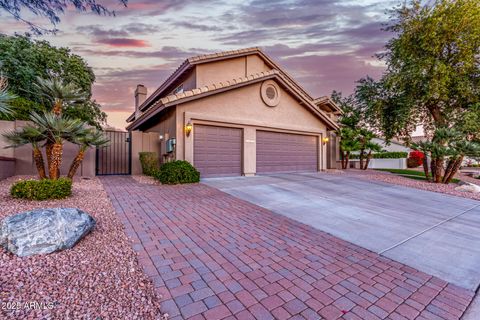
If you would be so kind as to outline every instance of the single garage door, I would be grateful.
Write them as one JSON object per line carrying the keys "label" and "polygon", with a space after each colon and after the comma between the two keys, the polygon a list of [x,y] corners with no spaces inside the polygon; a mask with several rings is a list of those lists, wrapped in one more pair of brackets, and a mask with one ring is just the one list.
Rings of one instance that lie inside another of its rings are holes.
{"label": "single garage door", "polygon": [[318,166],[317,137],[313,136],[295,134],[264,131],[257,131],[256,136],[256,173],[290,172],[309,171],[317,171]]}
{"label": "single garage door", "polygon": [[242,174],[241,164],[242,162],[242,129],[201,125],[195,125],[193,130],[194,136],[194,165],[200,172],[202,177],[227,176],[237,176]]}

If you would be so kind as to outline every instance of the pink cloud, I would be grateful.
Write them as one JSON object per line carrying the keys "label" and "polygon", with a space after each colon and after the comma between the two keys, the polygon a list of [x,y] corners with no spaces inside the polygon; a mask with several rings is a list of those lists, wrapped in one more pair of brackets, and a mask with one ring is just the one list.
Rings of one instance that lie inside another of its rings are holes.
{"label": "pink cloud", "polygon": [[147,41],[138,39],[124,38],[101,38],[103,39],[98,39],[94,41],[97,43],[104,44],[109,46],[116,47],[148,47],[150,46]]}

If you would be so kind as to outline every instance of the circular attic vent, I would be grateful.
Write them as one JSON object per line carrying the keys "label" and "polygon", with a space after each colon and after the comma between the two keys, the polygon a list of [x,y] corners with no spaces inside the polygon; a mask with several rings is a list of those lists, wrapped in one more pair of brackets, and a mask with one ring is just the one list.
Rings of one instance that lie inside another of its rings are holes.
{"label": "circular attic vent", "polygon": [[268,106],[272,107],[277,106],[280,100],[280,91],[277,85],[274,81],[270,80],[268,80],[263,83],[261,87],[261,96],[264,103]]}

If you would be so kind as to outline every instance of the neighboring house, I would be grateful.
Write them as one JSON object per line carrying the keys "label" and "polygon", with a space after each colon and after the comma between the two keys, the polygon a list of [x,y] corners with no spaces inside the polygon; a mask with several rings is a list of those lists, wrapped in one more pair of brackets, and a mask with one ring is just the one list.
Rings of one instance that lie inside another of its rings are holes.
{"label": "neighboring house", "polygon": [[[333,132],[338,128],[337,117],[342,111],[327,97],[314,99],[294,80],[258,48],[244,49],[189,58],[148,98],[146,88],[140,84],[135,91],[135,112],[126,120],[130,123],[127,128],[134,137],[136,131],[153,134],[158,140],[153,148],[162,162],[172,159],[189,161],[200,171],[203,177],[244,175],[248,176],[263,173],[322,170],[335,166],[335,145]],[[133,140],[133,151],[142,150]],[[133,173],[138,173],[139,167],[134,164]]]}
{"label": "neighboring house", "polygon": [[387,142],[382,138],[374,138],[373,137],[372,142],[379,144],[382,148],[382,150],[389,152],[408,152],[412,151],[412,149],[408,147],[403,143],[397,140],[393,139],[387,144]]}

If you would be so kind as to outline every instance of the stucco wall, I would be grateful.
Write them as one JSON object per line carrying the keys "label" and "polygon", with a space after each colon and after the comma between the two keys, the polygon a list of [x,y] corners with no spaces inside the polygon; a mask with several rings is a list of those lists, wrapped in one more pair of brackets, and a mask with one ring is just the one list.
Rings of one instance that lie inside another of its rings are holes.
{"label": "stucco wall", "polygon": [[0,155],[0,180],[7,178],[14,175],[15,173],[15,162],[13,158],[1,157]]}
{"label": "stucco wall", "polygon": [[[8,144],[3,137],[0,137],[0,157],[14,158],[14,149],[12,148],[5,148]],[[8,121],[0,120],[0,135],[3,133],[13,130],[14,130],[15,126],[15,122],[13,121]]]}
{"label": "stucco wall", "polygon": [[196,77],[197,87],[201,87],[207,85],[231,80],[236,78],[243,77],[257,73],[270,70],[270,69],[258,55],[251,55],[251,56],[235,58],[202,64],[196,66]]}
{"label": "stucco wall", "polygon": [[[157,145],[157,151],[159,156],[160,162],[164,162],[167,155],[166,152],[166,143],[168,139],[176,137],[176,114],[175,107],[171,107],[165,111],[161,118],[162,120],[155,124],[151,126],[146,128],[142,128],[143,131],[149,133],[156,133]],[[163,136],[162,140],[159,139],[159,135]]]}
{"label": "stucco wall", "polygon": [[177,159],[184,159],[193,163],[193,140],[194,132],[187,138],[183,132],[184,125],[189,122],[238,127],[244,129],[244,156],[243,160],[244,172],[247,176],[256,172],[255,150],[255,129],[261,129],[299,133],[306,133],[315,135],[319,137],[319,169],[326,169],[326,147],[321,142],[326,133],[326,127],[324,123],[303,106],[288,93],[280,87],[281,98],[280,103],[275,107],[268,107],[262,100],[260,94],[261,83],[258,83],[190,102],[177,106]]}
{"label": "stucco wall", "polygon": [[157,132],[153,131],[146,133],[139,131],[132,131],[131,134],[132,143],[131,164],[132,164],[131,171],[133,175],[142,174],[142,170],[141,165],[139,158],[139,152],[154,152],[160,157],[160,144],[159,135]]}

